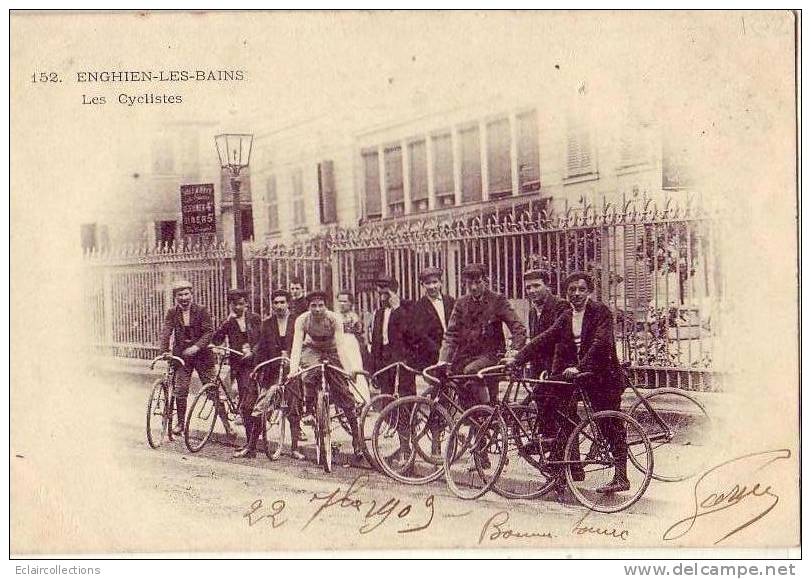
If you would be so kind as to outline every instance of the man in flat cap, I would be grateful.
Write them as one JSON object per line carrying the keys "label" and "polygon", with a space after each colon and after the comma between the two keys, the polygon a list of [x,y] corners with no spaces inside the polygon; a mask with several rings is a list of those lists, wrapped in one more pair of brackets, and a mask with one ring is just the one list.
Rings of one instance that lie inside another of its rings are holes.
{"label": "man in flat cap", "polygon": [[407,360],[410,366],[420,370],[437,363],[444,333],[449,321],[455,303],[454,299],[442,293],[442,271],[435,267],[427,267],[420,272],[419,277],[424,294],[420,299],[415,302],[410,311],[410,322],[407,326],[406,338],[409,344]]}
{"label": "man in flat cap", "polygon": [[233,454],[233,458],[254,458],[256,445],[261,432],[260,420],[251,416],[258,394],[255,384],[251,384],[250,375],[255,363],[255,356],[261,328],[261,319],[258,315],[248,311],[247,293],[240,289],[231,289],[228,293],[229,315],[213,335],[212,342],[220,345],[227,340],[229,348],[243,353],[242,359],[235,355],[229,356],[232,382],[236,382],[238,391],[238,406],[246,433],[246,445]]}
{"label": "man in flat cap", "polygon": [[[406,329],[410,322],[408,318],[411,302],[399,299],[399,282],[393,278],[382,278],[376,282],[377,290],[380,306],[374,313],[372,325],[371,348],[372,373],[398,361],[408,363],[409,351]],[[414,375],[403,371],[400,377],[399,386],[401,396],[417,394]],[[395,373],[391,371],[380,376],[378,382],[383,393],[392,394],[394,389]]]}
{"label": "man in flat cap", "polygon": [[[471,264],[462,269],[462,277],[468,293],[457,300],[447,326],[439,356],[439,362],[449,365],[453,373],[473,374],[485,367],[498,364],[506,346],[502,324],[506,324],[511,333],[513,349],[522,349],[526,341],[526,329],[505,296],[489,290],[485,268],[479,264]],[[477,380],[470,380],[467,385],[471,403],[483,403],[494,402],[498,394],[498,383],[485,384]]]}
{"label": "man in flat cap", "polygon": [[185,366],[176,369],[175,380],[175,394],[177,415],[179,423],[173,430],[173,434],[182,434],[184,428],[189,388],[192,372],[196,370],[203,385],[214,380],[214,356],[207,347],[211,340],[214,332],[211,316],[205,307],[193,302],[192,284],[186,280],[179,280],[173,283],[172,288],[175,305],[166,312],[160,336],[160,346],[162,351],[168,353],[170,349],[170,340],[174,338],[170,353],[185,360]]}

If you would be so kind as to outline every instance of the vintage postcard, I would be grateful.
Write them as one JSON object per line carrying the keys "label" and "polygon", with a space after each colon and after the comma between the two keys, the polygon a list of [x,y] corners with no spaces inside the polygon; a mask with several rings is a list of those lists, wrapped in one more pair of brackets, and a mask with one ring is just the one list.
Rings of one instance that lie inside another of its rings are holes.
{"label": "vintage postcard", "polygon": [[12,556],[209,554],[441,552],[448,556],[560,556],[659,556],[690,547],[713,559],[741,553],[784,557],[800,552],[800,435],[797,146],[799,15],[790,11],[17,12],[11,18],[11,224],[10,547]]}

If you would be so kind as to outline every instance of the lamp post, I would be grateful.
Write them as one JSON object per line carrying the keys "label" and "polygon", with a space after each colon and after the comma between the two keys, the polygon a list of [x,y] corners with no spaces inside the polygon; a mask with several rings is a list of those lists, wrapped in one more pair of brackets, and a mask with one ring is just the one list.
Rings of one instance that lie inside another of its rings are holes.
{"label": "lamp post", "polygon": [[248,167],[252,148],[253,134],[221,134],[214,137],[221,168],[227,170],[230,176],[230,181],[233,198],[236,283],[235,287],[242,290],[244,286],[244,260],[243,255],[241,202],[239,174],[242,170]]}

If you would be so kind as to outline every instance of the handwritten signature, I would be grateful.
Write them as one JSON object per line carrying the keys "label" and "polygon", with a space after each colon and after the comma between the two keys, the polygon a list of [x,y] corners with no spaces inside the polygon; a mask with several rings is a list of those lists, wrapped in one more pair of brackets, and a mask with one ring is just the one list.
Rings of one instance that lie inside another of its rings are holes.
{"label": "handwritten signature", "polygon": [[[381,503],[374,499],[363,499],[358,496],[358,492],[368,484],[368,475],[358,475],[345,491],[339,486],[334,491],[322,494],[314,492],[309,502],[318,504],[317,508],[303,526],[302,531],[328,510],[348,509],[356,512],[363,516],[361,524],[358,529],[359,534],[367,534],[374,531],[386,522],[393,515],[393,521],[403,522],[403,527],[398,529],[397,533],[410,533],[425,530],[431,525],[435,512],[434,504],[435,500],[434,495],[429,495],[420,507],[404,502],[397,498],[391,497]],[[420,524],[412,522],[421,512],[422,516],[418,519]]]}
{"label": "handwritten signature", "polygon": [[479,538],[478,543],[482,544],[486,539],[490,541],[513,539],[518,539],[553,538],[552,534],[548,532],[532,532],[515,530],[507,526],[510,519],[510,514],[506,511],[499,511],[490,517],[483,525]]}
{"label": "handwritten signature", "polygon": [[588,534],[599,535],[624,541],[628,539],[629,535],[629,531],[625,529],[619,529],[615,527],[602,527],[585,524],[585,519],[593,512],[590,510],[586,510],[581,518],[575,524],[571,529],[571,534],[578,536]]}
{"label": "handwritten signature", "polygon": [[694,527],[698,519],[737,507],[735,511],[746,514],[742,517],[727,514],[723,520],[724,534],[713,543],[718,544],[755,523],[767,515],[779,503],[779,497],[770,485],[765,484],[760,478],[765,474],[764,469],[778,460],[788,459],[791,455],[790,449],[778,449],[747,454],[731,459],[713,467],[702,474],[695,483],[693,495],[694,501],[692,514],[678,521],[669,527],[662,536],[663,540],[675,540],[688,534]]}

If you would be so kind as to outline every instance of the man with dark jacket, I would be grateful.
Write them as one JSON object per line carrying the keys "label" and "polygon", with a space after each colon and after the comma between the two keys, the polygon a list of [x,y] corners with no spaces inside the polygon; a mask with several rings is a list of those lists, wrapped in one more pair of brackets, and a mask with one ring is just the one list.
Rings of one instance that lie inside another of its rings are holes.
{"label": "man with dark jacket", "polygon": [[[398,361],[407,363],[409,356],[407,326],[411,323],[409,319],[411,303],[399,298],[399,282],[392,278],[382,278],[376,283],[380,304],[373,317],[371,347],[372,373]],[[416,394],[416,386],[414,374],[402,371],[399,382],[399,395],[403,396]],[[378,382],[382,392],[390,394],[394,392],[395,371],[383,373]]]}
{"label": "man with dark jacket", "polygon": [[[262,322],[259,341],[257,348],[256,364],[282,356],[290,356],[293,340],[296,315],[290,311],[291,294],[284,290],[274,290],[271,294],[272,314]],[[298,442],[305,439],[300,427],[301,408],[303,404],[303,394],[300,390],[298,381],[294,381],[286,390],[288,409],[287,416],[291,431],[291,455],[298,460],[303,459],[304,455],[298,451]],[[280,365],[271,364],[262,370],[262,374],[259,378],[261,383],[266,387],[276,383],[280,378]],[[274,460],[279,458],[281,449],[277,449],[276,453],[271,456]]]}
{"label": "man with dark jacket", "polygon": [[420,370],[437,363],[444,334],[456,301],[452,298],[442,294],[442,272],[436,267],[427,267],[420,272],[419,278],[425,294],[412,305],[410,312],[410,320],[407,326],[407,340],[408,344],[407,361],[410,366]]}
{"label": "man with dark jacket", "polygon": [[239,402],[238,407],[246,432],[246,446],[233,454],[233,458],[250,458],[255,457],[256,444],[261,433],[261,423],[251,415],[258,394],[256,384],[251,384],[250,375],[254,365],[256,347],[259,339],[261,320],[259,316],[247,310],[247,293],[240,289],[233,289],[228,291],[229,315],[212,337],[212,343],[221,344],[227,340],[229,348],[243,353],[242,359],[236,355],[230,355],[229,360],[231,371],[231,378],[237,385]]}
{"label": "man with dark jacket", "polygon": [[290,280],[289,287],[289,310],[293,317],[293,321],[308,309],[308,305],[305,294],[305,290],[303,282],[300,278],[295,277]]}
{"label": "man with dark jacket", "polygon": [[[514,349],[521,349],[526,341],[526,330],[506,297],[489,290],[485,269],[481,264],[470,264],[463,269],[462,274],[468,293],[457,300],[447,326],[439,356],[439,361],[450,365],[452,373],[473,374],[486,367],[498,364],[505,350],[505,339],[502,324],[506,324],[512,334],[512,345]],[[486,403],[495,399],[498,394],[498,383],[494,382],[486,385],[477,380],[470,380],[466,386],[472,403]]]}
{"label": "man with dark jacket", "polygon": [[193,302],[192,284],[185,280],[177,280],[172,287],[176,304],[166,312],[160,336],[160,347],[163,352],[170,352],[170,339],[175,338],[170,353],[185,360],[185,366],[176,369],[175,378],[175,391],[176,407],[179,424],[173,429],[173,434],[182,434],[184,428],[189,388],[192,372],[196,370],[203,385],[214,380],[214,356],[207,347],[213,335],[213,325],[211,317],[206,308]]}
{"label": "man with dark jacket", "polygon": [[[529,314],[528,319],[529,337],[533,338],[539,335],[552,326],[558,317],[572,308],[566,299],[561,299],[551,293],[548,287],[546,274],[540,270],[527,270],[523,275],[525,295],[529,301]],[[538,350],[530,361],[530,370],[533,378],[538,378],[543,370],[551,373],[556,346],[552,345]]]}
{"label": "man with dark jacket", "polygon": [[[534,358],[537,353],[552,345],[556,345],[552,373],[574,381],[580,373],[587,372],[591,374],[586,383],[587,393],[595,411],[608,410],[619,410],[622,392],[625,388],[624,376],[617,357],[613,326],[613,315],[608,307],[589,298],[589,294],[594,291],[593,281],[588,274],[579,272],[569,275],[563,284],[572,309],[560,316],[550,328],[530,341],[509,363],[522,364]],[[615,469],[612,481],[596,490],[602,493],[625,492],[630,487],[627,475],[627,460],[628,452],[626,436],[621,423],[610,421],[606,434],[615,458]],[[571,431],[571,426],[563,422],[563,427]]]}

